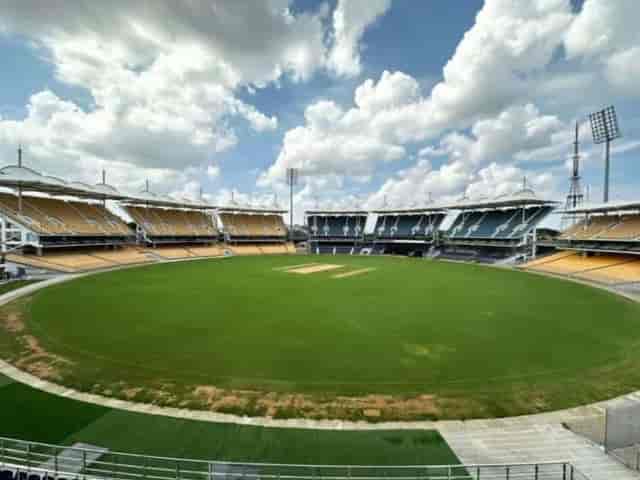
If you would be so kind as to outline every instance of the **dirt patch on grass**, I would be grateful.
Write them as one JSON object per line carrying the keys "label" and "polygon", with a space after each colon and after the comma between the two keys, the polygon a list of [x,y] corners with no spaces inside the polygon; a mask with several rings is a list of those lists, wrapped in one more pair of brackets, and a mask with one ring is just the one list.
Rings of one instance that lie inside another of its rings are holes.
{"label": "dirt patch on grass", "polygon": [[42,347],[37,339],[31,335],[23,335],[20,339],[25,348],[21,355],[16,359],[15,364],[17,368],[24,370],[40,378],[50,380],[59,381],[63,379],[62,370],[66,367],[72,366],[72,362],[65,358],[47,351]]}
{"label": "dirt patch on grass", "polygon": [[28,315],[31,298],[27,298],[19,301],[13,302],[0,308],[0,324],[9,335],[8,338],[12,347],[9,360],[18,368],[45,380],[60,381],[64,378],[63,370],[72,365],[71,361],[61,356],[48,352],[41,344],[37,338],[27,332],[26,320]]}
{"label": "dirt patch on grass", "polygon": [[21,333],[24,329],[24,323],[22,319],[22,313],[14,311],[9,311],[5,318],[5,326],[8,331],[12,333]]}

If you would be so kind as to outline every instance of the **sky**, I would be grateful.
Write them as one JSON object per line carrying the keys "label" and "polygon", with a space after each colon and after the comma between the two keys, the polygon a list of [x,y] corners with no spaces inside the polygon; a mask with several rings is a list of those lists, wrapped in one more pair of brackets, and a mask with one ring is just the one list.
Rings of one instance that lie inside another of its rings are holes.
{"label": "sky", "polygon": [[582,180],[593,202],[602,199],[603,149],[592,141],[587,114],[614,104],[623,136],[612,144],[611,200],[639,199],[640,135],[640,3],[636,0],[426,0],[183,0],[113,1],[73,0],[0,0],[0,164],[15,164],[18,145],[23,145],[25,166],[72,181],[99,182],[104,168],[108,182],[124,192],[140,192],[148,179],[152,192],[195,199],[202,190],[205,199],[219,206],[234,201],[255,206],[287,205],[286,168],[301,170],[295,196],[297,217],[306,208],[367,208],[421,206],[430,201],[449,202],[463,197],[482,198],[513,193],[522,187],[523,179],[541,196],[563,201],[569,186],[571,145],[575,121],[580,125]]}

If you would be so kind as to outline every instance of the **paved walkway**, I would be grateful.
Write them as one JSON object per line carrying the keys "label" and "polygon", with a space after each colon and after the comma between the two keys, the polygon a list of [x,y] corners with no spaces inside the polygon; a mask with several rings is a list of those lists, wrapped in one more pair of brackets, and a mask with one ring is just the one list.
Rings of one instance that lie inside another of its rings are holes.
{"label": "paved walkway", "polygon": [[520,463],[556,461],[568,461],[591,480],[640,480],[640,473],[631,471],[609,456],[598,446],[556,424],[557,425],[534,425],[527,428],[521,427],[516,428],[495,426],[482,429],[468,428],[450,432],[447,428],[440,429],[441,433],[462,463],[473,464]]}

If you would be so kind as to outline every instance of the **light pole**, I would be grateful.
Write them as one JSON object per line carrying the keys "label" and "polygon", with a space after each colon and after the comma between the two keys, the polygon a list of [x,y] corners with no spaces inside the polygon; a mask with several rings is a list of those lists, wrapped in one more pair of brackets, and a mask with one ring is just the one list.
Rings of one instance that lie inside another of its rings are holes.
{"label": "light pole", "polygon": [[290,190],[290,206],[289,210],[290,214],[289,231],[289,237],[292,242],[293,238],[293,194],[295,185],[297,185],[299,176],[299,168],[286,168],[286,176],[287,184]]}
{"label": "light pole", "polygon": [[605,163],[603,200],[606,204],[609,200],[610,154],[610,143],[621,136],[618,125],[615,109],[612,105],[600,111],[589,114],[594,143],[599,144],[605,143]]}

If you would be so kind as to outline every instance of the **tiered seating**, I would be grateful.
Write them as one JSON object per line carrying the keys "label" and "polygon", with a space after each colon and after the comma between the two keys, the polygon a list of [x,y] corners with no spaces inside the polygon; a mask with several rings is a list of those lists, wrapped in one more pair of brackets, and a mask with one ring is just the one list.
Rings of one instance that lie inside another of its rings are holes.
{"label": "tiered seating", "polygon": [[347,237],[357,237],[363,234],[366,221],[366,216],[360,215],[345,215],[341,216],[309,216],[307,220],[310,231],[312,236],[321,237],[330,237],[334,238]]}
{"label": "tiered seating", "polygon": [[524,265],[524,268],[551,273],[572,276],[589,280],[599,281],[605,283],[615,283],[640,281],[640,260],[637,256],[627,255],[607,254],[588,256],[573,252],[562,252],[552,256],[537,260]]}
{"label": "tiered seating", "polygon": [[606,216],[593,216],[586,220],[578,223],[571,227],[560,235],[560,240],[586,240],[591,239],[597,236],[603,236],[610,229],[619,223],[616,217]]}
{"label": "tiered seating", "polygon": [[608,267],[604,268],[580,273],[576,275],[578,277],[602,283],[609,284],[636,282],[640,282],[640,260],[632,260]]}
{"label": "tiered seating", "polygon": [[179,259],[184,258],[195,257],[195,255],[186,248],[178,247],[169,247],[162,246],[147,251],[161,257],[165,259]]}
{"label": "tiered seating", "polygon": [[466,214],[459,214],[452,225],[449,230],[449,237],[453,238],[462,237],[466,237],[469,230],[472,226],[476,224],[482,219],[483,213],[481,212],[473,212]]}
{"label": "tiered seating", "polygon": [[204,212],[134,206],[125,206],[127,212],[138,225],[142,227],[148,237],[213,237],[217,236],[217,230],[213,223],[211,216]]}
{"label": "tiered seating", "polygon": [[115,262],[88,254],[80,253],[58,253],[54,254],[47,254],[44,258],[47,262],[55,265],[59,265],[68,269],[76,271],[92,270],[111,267],[116,265]]}
{"label": "tiered seating", "polygon": [[199,257],[205,257],[222,256],[224,253],[224,248],[217,246],[189,246],[188,249],[194,256]]}
{"label": "tiered seating", "polygon": [[458,215],[448,232],[449,238],[456,239],[469,238],[474,239],[494,239],[501,240],[516,239],[521,237],[530,230],[551,211],[551,207],[545,206],[536,206],[523,208],[513,208],[505,210],[496,210],[476,211]]}
{"label": "tiered seating", "polygon": [[31,254],[7,254],[7,260],[17,264],[67,273],[73,273],[119,266],[152,262],[153,259],[134,247],[126,247],[118,250],[84,250],[58,251],[54,253],[47,253],[42,256]]}
{"label": "tiered seating", "polygon": [[69,202],[53,198],[26,196],[22,196],[22,213],[20,211],[18,197],[4,193],[0,193],[0,209],[20,223],[42,235],[62,235],[69,236],[73,235],[96,236],[129,236],[133,233],[125,223],[101,205],[78,202]]}
{"label": "tiered seating", "polygon": [[258,255],[263,254],[259,246],[255,245],[236,245],[229,247],[233,254],[238,255]]}
{"label": "tiered seating", "polygon": [[288,254],[289,253],[296,253],[296,248],[294,244],[292,243],[286,243],[285,246]]}
{"label": "tiered seating", "polygon": [[263,254],[284,254],[288,253],[288,249],[286,244],[276,244],[272,245],[260,245],[259,247]]}
{"label": "tiered seating", "polygon": [[41,257],[34,255],[28,255],[8,254],[6,257],[6,261],[38,269],[43,269],[56,271],[66,273],[72,273],[76,271],[58,264],[50,263]]}
{"label": "tiered seating", "polygon": [[406,215],[381,215],[378,217],[374,231],[378,238],[402,238],[427,237],[432,236],[438,228],[445,215],[443,214],[428,215],[420,214],[408,214]]}
{"label": "tiered seating", "polygon": [[95,204],[76,202],[69,202],[69,205],[73,207],[78,213],[90,223],[96,225],[107,234],[112,235],[131,235],[132,233],[131,229],[119,218],[101,205]]}
{"label": "tiered seating", "polygon": [[221,213],[220,217],[227,233],[233,236],[258,237],[286,237],[286,229],[281,215],[245,214],[225,213]]}
{"label": "tiered seating", "polygon": [[623,215],[617,219],[617,222],[610,228],[601,232],[593,237],[594,239],[601,240],[635,240],[640,239],[640,215],[634,214],[636,215]]}
{"label": "tiered seating", "polygon": [[104,259],[111,262],[121,265],[145,263],[153,261],[153,260],[142,251],[134,247],[126,247],[122,249],[110,251],[106,250],[102,250],[91,253],[92,256]]}
{"label": "tiered seating", "polygon": [[538,258],[527,263],[521,266],[523,268],[532,268],[540,266],[544,264],[550,263],[563,258],[570,256],[575,255],[575,252],[571,251],[562,251],[553,254]]}

